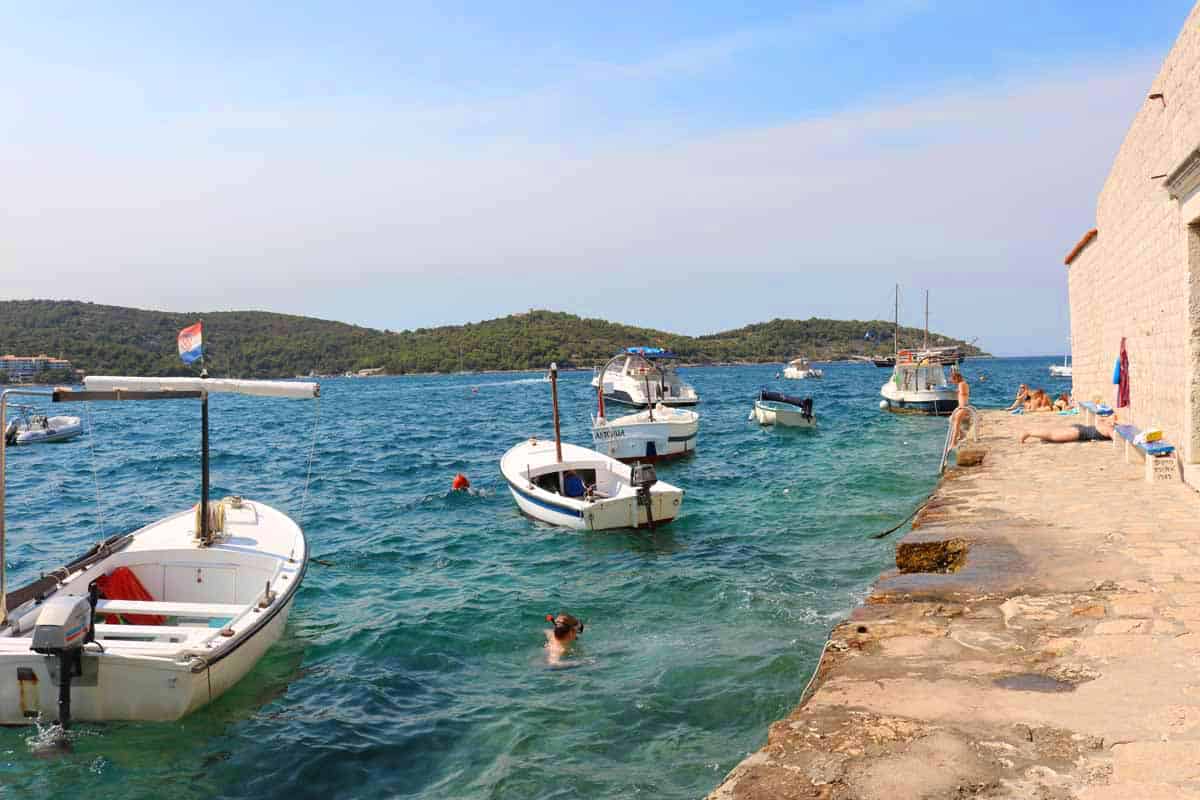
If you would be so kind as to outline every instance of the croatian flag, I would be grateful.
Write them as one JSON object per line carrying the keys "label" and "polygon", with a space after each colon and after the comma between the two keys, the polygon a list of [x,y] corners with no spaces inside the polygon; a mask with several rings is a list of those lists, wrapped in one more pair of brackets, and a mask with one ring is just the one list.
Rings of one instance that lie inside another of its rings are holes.
{"label": "croatian flag", "polygon": [[180,331],[178,335],[178,348],[180,357],[184,363],[190,364],[203,357],[202,348],[202,323],[196,323]]}

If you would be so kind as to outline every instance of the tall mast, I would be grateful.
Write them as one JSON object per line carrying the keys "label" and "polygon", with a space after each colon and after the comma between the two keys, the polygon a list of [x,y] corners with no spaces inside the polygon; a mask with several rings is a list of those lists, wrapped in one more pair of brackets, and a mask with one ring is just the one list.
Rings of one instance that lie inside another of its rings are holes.
{"label": "tall mast", "polygon": [[556,362],[551,364],[550,369],[552,396],[553,419],[555,435],[556,453],[556,463],[562,463],[562,456],[560,426],[557,388],[558,370]]}
{"label": "tall mast", "polygon": [[900,330],[899,321],[899,285],[897,282],[895,289],[895,324],[894,347],[894,352],[898,357],[899,345],[899,334]]}
{"label": "tall mast", "polygon": [[927,288],[925,299],[925,319],[924,342],[923,350],[928,351],[929,329],[929,291]]}

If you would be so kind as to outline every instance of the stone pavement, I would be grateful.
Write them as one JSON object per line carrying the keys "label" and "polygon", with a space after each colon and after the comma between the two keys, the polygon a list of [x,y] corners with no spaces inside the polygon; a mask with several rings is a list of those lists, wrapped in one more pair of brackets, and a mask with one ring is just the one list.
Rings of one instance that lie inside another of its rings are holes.
{"label": "stone pavement", "polygon": [[1200,800],[1200,495],[1181,482],[1147,484],[1142,465],[1127,463],[1108,442],[1017,445],[1016,434],[1023,428],[1064,426],[1079,418],[985,412],[980,443],[987,451],[982,466],[950,470],[912,531],[896,545],[900,569],[881,576],[866,604],[833,631],[808,701],[770,728],[767,745],[735,767],[709,800],[973,798],[1034,798],[1040,800]]}

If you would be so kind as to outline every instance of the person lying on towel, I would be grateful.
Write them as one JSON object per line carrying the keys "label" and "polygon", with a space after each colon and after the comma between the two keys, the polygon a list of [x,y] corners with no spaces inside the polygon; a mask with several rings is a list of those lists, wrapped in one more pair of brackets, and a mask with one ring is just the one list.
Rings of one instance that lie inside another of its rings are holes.
{"label": "person lying on towel", "polygon": [[1116,423],[1115,414],[1111,417],[1099,417],[1095,426],[1076,424],[1064,427],[1047,429],[1039,431],[1024,431],[1018,438],[1018,442],[1022,444],[1031,439],[1037,439],[1043,442],[1054,443],[1061,443],[1089,441],[1104,441],[1111,440]]}

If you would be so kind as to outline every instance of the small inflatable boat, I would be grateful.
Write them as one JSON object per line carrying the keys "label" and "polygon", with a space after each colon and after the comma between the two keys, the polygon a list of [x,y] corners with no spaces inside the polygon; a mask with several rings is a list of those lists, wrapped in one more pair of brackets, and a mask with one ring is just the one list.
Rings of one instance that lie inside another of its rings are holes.
{"label": "small inflatable boat", "polygon": [[83,428],[79,417],[71,416],[49,416],[38,414],[28,414],[13,420],[4,433],[6,443],[10,445],[23,445],[66,441],[82,434]]}

